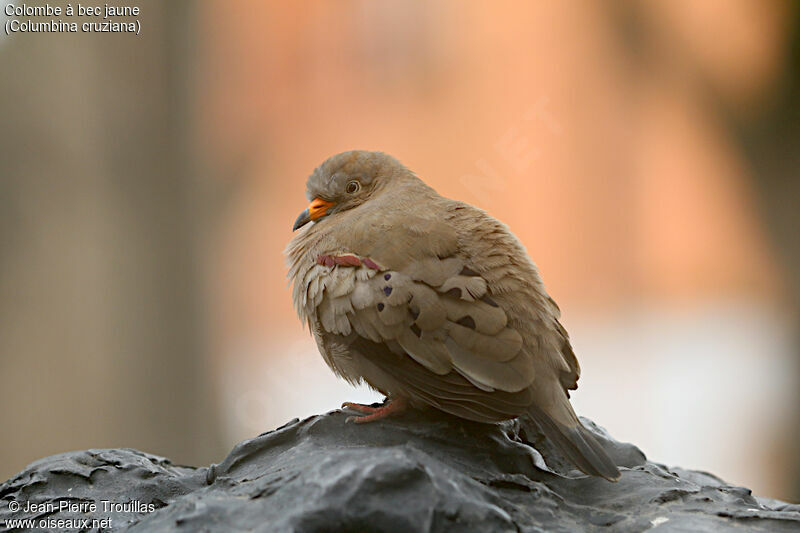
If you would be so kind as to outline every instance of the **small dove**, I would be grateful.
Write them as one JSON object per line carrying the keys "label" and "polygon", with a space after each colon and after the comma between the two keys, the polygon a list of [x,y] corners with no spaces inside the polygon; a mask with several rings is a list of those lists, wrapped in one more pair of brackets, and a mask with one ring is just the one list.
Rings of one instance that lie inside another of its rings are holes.
{"label": "small dove", "polygon": [[346,402],[344,406],[364,415],[354,418],[357,423],[372,422],[410,407],[433,408],[468,420],[491,423],[529,414],[555,446],[584,473],[616,482],[621,473],[590,431],[583,427],[570,404],[568,390],[577,388],[580,369],[565,330],[559,322],[560,310],[546,292],[537,269],[518,240],[505,225],[476,207],[441,196],[393,157],[380,152],[350,151],[330,157],[309,176],[306,193],[311,205],[298,216],[292,230],[299,230],[286,249],[294,304],[302,321],[308,325],[324,359],[333,372],[352,384],[365,383],[387,397],[381,408]]}

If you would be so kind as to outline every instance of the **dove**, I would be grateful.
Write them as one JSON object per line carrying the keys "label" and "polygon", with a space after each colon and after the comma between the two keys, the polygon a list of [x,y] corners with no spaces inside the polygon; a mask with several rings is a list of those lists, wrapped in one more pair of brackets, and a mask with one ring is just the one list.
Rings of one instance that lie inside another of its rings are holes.
{"label": "dove", "polygon": [[434,409],[471,421],[493,423],[529,414],[552,443],[584,473],[616,482],[621,473],[592,433],[581,424],[569,401],[569,391],[577,388],[580,368],[560,319],[560,309],[546,291],[538,270],[521,243],[504,224],[472,205],[442,197],[395,158],[382,152],[350,151],[330,157],[309,175],[306,192],[310,205],[297,217],[292,230],[297,232],[286,248],[293,303],[301,320],[307,324],[327,365],[340,377],[353,385],[364,383],[387,397],[380,408],[352,403],[342,405],[359,413],[355,423],[372,422],[409,408]]}

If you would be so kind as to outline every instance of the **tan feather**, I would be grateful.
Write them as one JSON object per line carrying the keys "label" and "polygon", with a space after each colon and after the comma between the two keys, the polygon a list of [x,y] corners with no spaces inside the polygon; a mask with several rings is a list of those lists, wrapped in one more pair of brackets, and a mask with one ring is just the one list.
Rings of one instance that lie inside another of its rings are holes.
{"label": "tan feather", "polygon": [[447,293],[455,290],[461,299],[471,302],[482,297],[486,294],[487,288],[486,281],[480,277],[472,276],[466,276],[459,275],[448,278],[437,290],[440,292]]}
{"label": "tan feather", "polygon": [[512,366],[511,362],[502,362],[479,356],[461,346],[452,338],[448,338],[444,343],[451,356],[454,368],[471,381],[480,383],[486,387],[511,392],[515,392],[531,385],[534,375],[532,365],[525,365],[519,356],[511,361],[521,360]]}
{"label": "tan feather", "polygon": [[415,284],[411,290],[412,299],[409,303],[409,309],[412,315],[416,315],[414,322],[421,330],[426,331],[435,330],[443,326],[447,318],[447,314],[438,294],[432,289],[422,284]]}
{"label": "tan feather", "polygon": [[433,256],[416,261],[408,265],[405,274],[414,280],[422,282],[432,287],[440,287],[447,279],[457,275],[463,269],[463,260],[455,257],[450,257],[443,259]]}
{"label": "tan feather", "polygon": [[494,335],[488,335],[453,323],[448,329],[449,334],[457,344],[469,350],[476,355],[492,360],[503,362],[511,360],[520,352],[523,342],[518,332],[510,328],[506,328]]}
{"label": "tan feather", "polygon": [[[408,309],[404,306],[396,306],[383,304],[379,304],[377,314],[379,319],[383,324],[390,325],[395,325],[409,322]],[[393,340],[393,338],[388,338],[384,340]]]}
{"label": "tan feather", "polygon": [[327,284],[327,289],[329,292],[331,297],[338,298],[349,294],[353,291],[355,283],[355,274],[354,269],[345,267],[334,267],[333,273],[331,281]]}
{"label": "tan feather", "polygon": [[493,307],[483,302],[468,302],[447,297],[442,297],[441,302],[446,311],[448,320],[454,322],[458,322],[468,316],[474,325],[474,329],[480,332],[491,335],[497,333],[507,326],[507,315],[500,307]]}
{"label": "tan feather", "polygon": [[339,298],[328,297],[323,299],[318,309],[319,313],[319,319],[322,326],[326,331],[343,335],[347,335],[351,332],[350,323],[346,315],[354,310],[348,298],[341,297]]}
{"label": "tan feather", "polygon": [[353,291],[350,298],[354,309],[357,310],[361,310],[376,305],[378,298],[378,290],[368,283],[358,280],[354,285]]}
{"label": "tan feather", "polygon": [[444,344],[440,341],[426,338],[423,332],[419,338],[410,328],[402,333],[398,339],[400,344],[412,358],[432,372],[441,375],[446,374],[452,370],[452,361],[449,353]]}

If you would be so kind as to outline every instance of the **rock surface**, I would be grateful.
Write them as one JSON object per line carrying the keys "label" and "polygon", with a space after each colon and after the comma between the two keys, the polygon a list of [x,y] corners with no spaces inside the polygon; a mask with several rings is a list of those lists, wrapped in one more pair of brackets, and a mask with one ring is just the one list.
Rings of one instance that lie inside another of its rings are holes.
{"label": "rock surface", "polygon": [[[519,420],[490,426],[418,412],[366,425],[345,424],[347,413],[336,411],[289,424],[237,445],[222,464],[199,468],[172,465],[168,460],[131,449],[93,450],[67,453],[39,460],[0,486],[0,529],[9,529],[8,519],[29,519],[54,531],[70,526],[87,531],[481,531],[607,531],[611,532],[670,531],[800,531],[800,506],[754,497],[748,489],[729,485],[710,474],[671,468],[648,461],[635,446],[614,441],[587,419],[583,423],[605,438],[607,452],[624,468],[619,483],[581,476],[566,465],[541,437],[533,423]],[[28,503],[41,504],[37,510],[25,509]]]}

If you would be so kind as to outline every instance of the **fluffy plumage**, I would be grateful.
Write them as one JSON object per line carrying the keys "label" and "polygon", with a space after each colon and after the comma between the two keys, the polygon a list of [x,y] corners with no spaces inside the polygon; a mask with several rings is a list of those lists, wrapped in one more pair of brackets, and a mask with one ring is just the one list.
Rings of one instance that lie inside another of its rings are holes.
{"label": "fluffy plumage", "polygon": [[544,431],[583,472],[615,480],[620,473],[591,434],[582,427],[570,405],[567,389],[576,389],[580,371],[554,301],[547,295],[537,269],[516,237],[502,223],[471,205],[442,197],[391,156],[382,153],[355,151],[333,156],[314,171],[307,184],[308,200],[321,199],[331,206],[297,234],[287,248],[294,303],[302,320],[308,323],[325,360],[335,373],[352,383],[364,382],[390,397],[398,397],[475,421],[492,422],[530,413]]}

